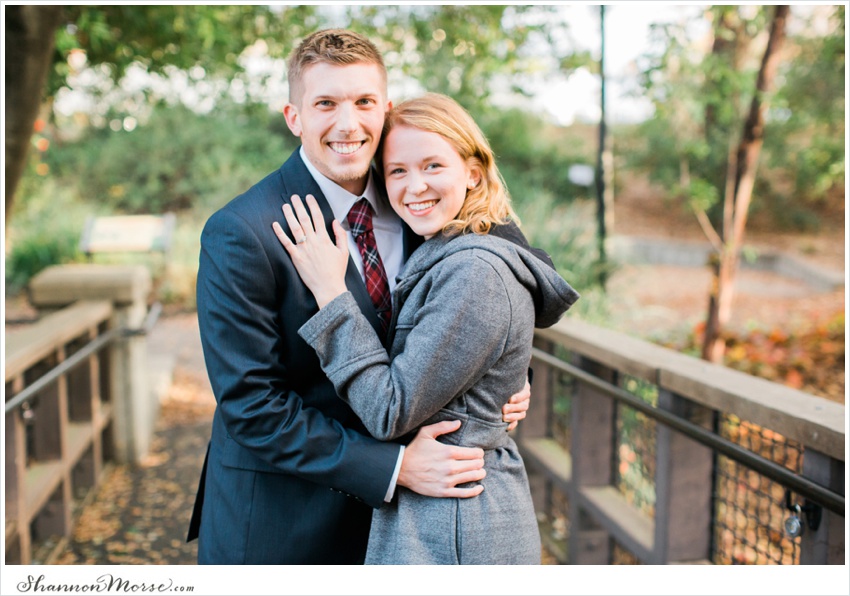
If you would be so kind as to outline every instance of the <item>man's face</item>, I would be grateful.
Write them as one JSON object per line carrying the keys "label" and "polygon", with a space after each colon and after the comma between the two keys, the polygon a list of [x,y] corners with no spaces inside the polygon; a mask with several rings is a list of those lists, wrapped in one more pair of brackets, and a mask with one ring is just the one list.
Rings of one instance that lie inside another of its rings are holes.
{"label": "man's face", "polygon": [[392,107],[385,96],[385,84],[380,67],[374,64],[360,63],[341,66],[319,63],[306,68],[302,77],[303,94],[298,105],[290,103],[283,109],[286,121],[293,134],[300,137],[308,159],[323,174],[353,194],[360,194],[364,190],[371,161],[377,149],[386,113]]}

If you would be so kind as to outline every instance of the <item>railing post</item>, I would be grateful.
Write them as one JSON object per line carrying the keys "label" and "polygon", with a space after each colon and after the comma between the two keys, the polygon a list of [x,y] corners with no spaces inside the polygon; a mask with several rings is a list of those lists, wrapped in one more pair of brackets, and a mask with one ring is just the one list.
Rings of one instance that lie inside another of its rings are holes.
{"label": "railing post", "polygon": [[[527,439],[544,437],[548,436],[550,415],[552,407],[554,374],[550,367],[542,365],[533,365],[533,379],[531,385],[531,404],[526,417],[518,426],[516,432],[518,439]],[[529,482],[535,511],[548,514],[551,506],[550,499],[551,488],[544,474],[535,473],[532,469],[529,473]],[[534,346],[550,354],[554,344],[535,338]]]}
{"label": "railing post", "polygon": [[[137,329],[142,326],[147,310],[147,300],[152,287],[150,271],[144,266],[75,264],[49,267],[36,276],[30,284],[30,300],[39,309],[55,309],[82,299],[108,299],[114,304],[112,327],[122,329]],[[150,387],[150,372],[147,360],[146,336],[140,335],[122,337],[113,342],[110,352],[110,393],[114,410],[113,439],[116,459],[120,462],[137,462],[148,452],[159,405]]]}
{"label": "railing post", "polygon": [[[705,561],[710,558],[711,540],[713,459],[712,450],[662,424],[658,424],[656,439],[656,502],[655,513],[654,564],[666,564],[672,562],[684,562]],[[712,423],[712,411],[665,389],[659,388],[658,407],[710,430]]]}
{"label": "railing post", "polygon": [[[20,408],[5,414],[5,491],[6,521],[16,524],[13,532],[6,529],[6,564],[29,564],[31,559],[31,539],[29,527],[21,527],[19,520],[26,506],[26,489],[25,485],[26,463],[25,427]],[[17,394],[23,387],[23,375],[17,375],[12,382],[6,384],[6,390]],[[9,543],[9,536],[14,536],[17,544]]]}
{"label": "railing post", "polygon": [[[88,489],[97,484],[99,480],[103,462],[100,427],[101,405],[99,359],[98,354],[92,354],[85,364],[72,371],[67,375],[69,391],[69,417],[71,422],[84,424],[89,427],[90,445],[89,452],[78,461],[73,471],[73,485],[76,492]],[[99,330],[95,326],[89,329],[85,337],[86,342],[96,340]]]}
{"label": "railing post", "polygon": [[[50,536],[68,536],[71,531],[71,491],[70,458],[68,446],[68,396],[67,377],[63,376],[49,389],[45,390],[41,396],[35,419],[36,434],[40,439],[34,446],[36,459],[43,461],[58,460],[62,461],[62,479],[56,490],[50,497],[47,503],[33,520],[33,536],[37,539]],[[65,350],[60,346],[55,352],[57,365],[65,361]]]}
{"label": "railing post", "polygon": [[[572,407],[572,444],[570,450],[572,457],[573,493],[570,497],[570,509],[569,556],[571,564],[586,565],[606,565],[610,563],[612,546],[609,534],[583,513],[580,494],[583,487],[609,486],[613,480],[612,465],[614,453],[615,401],[579,381]],[[600,378],[613,383],[617,373],[588,358],[581,357],[578,364],[582,369]]]}
{"label": "railing post", "polygon": [[[800,563],[806,565],[829,564],[844,565],[845,544],[844,517],[822,508],[820,524],[815,532],[808,527],[808,513],[803,520],[804,529],[801,540]],[[833,491],[844,495],[845,477],[844,463],[811,448],[806,447],[803,457],[803,476],[808,478]]]}

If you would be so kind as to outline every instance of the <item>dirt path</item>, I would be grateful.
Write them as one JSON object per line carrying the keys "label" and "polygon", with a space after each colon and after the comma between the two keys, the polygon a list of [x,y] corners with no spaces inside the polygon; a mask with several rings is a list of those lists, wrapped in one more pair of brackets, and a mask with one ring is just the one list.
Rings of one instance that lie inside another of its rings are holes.
{"label": "dirt path", "polygon": [[[711,279],[708,268],[637,265],[627,265],[620,268],[612,278],[609,293],[616,319],[611,326],[628,333],[652,339],[691,330],[705,318]],[[846,301],[845,290],[819,291],[798,280],[762,271],[742,269],[737,276],[731,328],[741,330],[755,327],[791,331],[829,318],[845,310]],[[650,187],[635,185],[618,197],[615,206],[614,233],[626,236],[705,242],[705,237],[694,216],[673,205],[665,205]],[[762,251],[781,251],[802,261],[836,272],[845,272],[846,243],[844,235],[844,214],[833,221],[825,221],[822,230],[817,233],[782,233],[756,221],[748,228],[745,244]]]}
{"label": "dirt path", "polygon": [[214,401],[205,370],[195,313],[167,315],[158,321],[149,337],[150,353],[174,355],[175,361],[173,383],[163,399],[150,452],[138,466],[116,465],[111,467],[92,501],[82,510],[72,538],[54,562],[58,564],[139,564],[194,565],[197,560],[197,542],[186,543],[186,535],[210,430]]}
{"label": "dirt path", "polygon": [[[627,333],[649,339],[658,339],[689,332],[705,320],[711,279],[709,269],[670,266],[628,265],[618,270],[611,280],[609,287],[609,298],[614,319],[611,326]],[[762,271],[743,270],[738,273],[730,329],[742,331],[753,328],[772,329],[777,328],[789,331],[799,330],[830,318],[845,309],[845,290],[818,291],[797,280]]]}

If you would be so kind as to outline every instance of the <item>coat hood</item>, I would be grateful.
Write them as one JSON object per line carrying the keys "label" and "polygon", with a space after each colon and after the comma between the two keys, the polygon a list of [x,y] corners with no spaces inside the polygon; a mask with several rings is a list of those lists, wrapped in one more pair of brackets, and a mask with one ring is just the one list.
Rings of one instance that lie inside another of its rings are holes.
{"label": "coat hood", "polygon": [[567,310],[581,297],[556,271],[545,253],[529,246],[515,224],[508,224],[510,233],[480,235],[474,234],[447,236],[439,234],[422,244],[411,256],[399,277],[398,291],[406,293],[438,262],[460,251],[483,250],[497,256],[506,263],[521,284],[526,287],[533,297],[535,308],[535,327],[543,328],[553,326]]}

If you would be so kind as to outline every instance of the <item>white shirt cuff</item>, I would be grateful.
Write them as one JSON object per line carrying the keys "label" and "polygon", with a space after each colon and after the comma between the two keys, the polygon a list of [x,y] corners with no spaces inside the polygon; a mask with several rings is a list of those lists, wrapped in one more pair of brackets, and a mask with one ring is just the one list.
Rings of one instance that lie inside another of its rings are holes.
{"label": "white shirt cuff", "polygon": [[385,502],[390,502],[393,498],[397,483],[398,475],[399,475],[404,453],[405,446],[400,446],[400,451],[391,481],[384,499]]}

